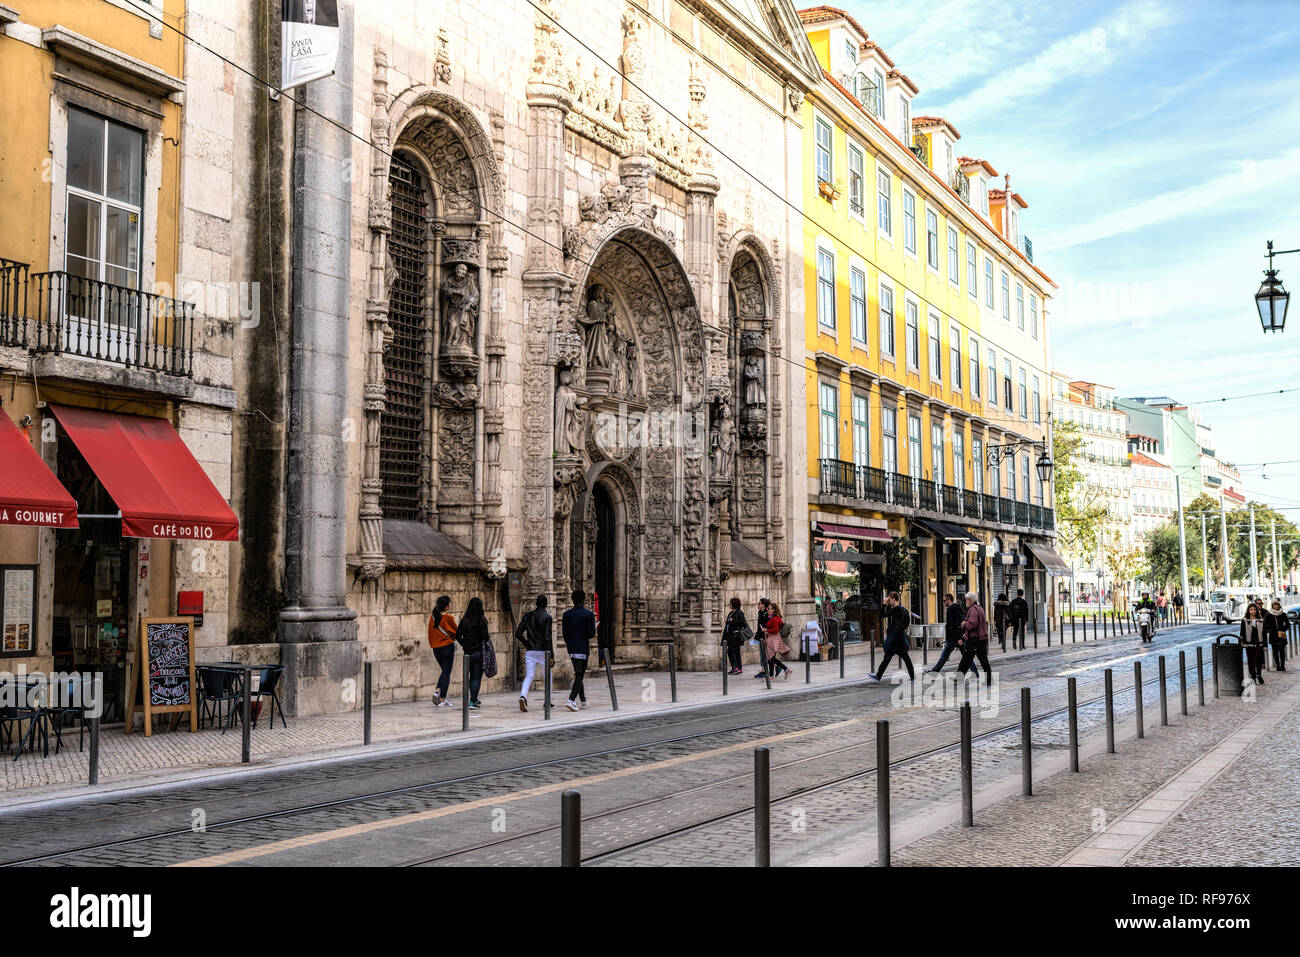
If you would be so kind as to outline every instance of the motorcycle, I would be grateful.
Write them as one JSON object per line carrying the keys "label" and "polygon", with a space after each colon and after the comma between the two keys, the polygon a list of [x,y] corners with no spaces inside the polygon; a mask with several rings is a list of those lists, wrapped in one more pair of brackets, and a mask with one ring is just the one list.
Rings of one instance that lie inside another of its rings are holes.
{"label": "motorcycle", "polygon": [[1150,609],[1142,608],[1137,613],[1137,619],[1139,627],[1139,632],[1143,642],[1151,642],[1154,631],[1154,616]]}

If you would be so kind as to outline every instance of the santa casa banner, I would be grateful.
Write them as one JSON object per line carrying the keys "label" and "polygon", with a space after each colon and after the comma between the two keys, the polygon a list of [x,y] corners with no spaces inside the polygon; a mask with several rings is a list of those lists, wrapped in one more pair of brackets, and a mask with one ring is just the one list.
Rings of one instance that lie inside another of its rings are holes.
{"label": "santa casa banner", "polygon": [[281,90],[288,90],[333,74],[339,48],[339,26],[337,0],[282,0],[282,61]]}

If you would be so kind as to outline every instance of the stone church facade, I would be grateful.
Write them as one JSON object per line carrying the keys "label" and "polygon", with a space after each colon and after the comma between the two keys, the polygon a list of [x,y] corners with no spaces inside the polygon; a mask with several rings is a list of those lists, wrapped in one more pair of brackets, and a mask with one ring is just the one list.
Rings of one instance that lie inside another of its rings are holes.
{"label": "stone church facade", "polygon": [[[719,629],[729,597],[773,597],[796,621],[811,614],[806,555],[805,474],[804,378],[788,358],[802,355],[801,99],[819,74],[793,6],[780,0],[732,4],[672,0],[418,3],[411,1],[341,10],[347,69],[331,80],[350,90],[350,126],[346,388],[340,456],[346,456],[344,588],[335,611],[303,613],[343,624],[303,625],[302,642],[353,642],[376,667],[376,701],[428,697],[438,674],[424,632],[435,598],[449,593],[458,618],[472,596],[483,597],[503,668],[488,691],[516,680],[507,577],[522,574],[523,610],[546,593],[558,618],[575,587],[600,596],[601,637],[619,662],[651,664],[674,642],[679,667],[717,667]],[[354,669],[359,655],[299,652],[299,686]],[[290,531],[288,564],[306,579],[319,556],[295,547]],[[327,694],[301,692],[299,711],[334,710]],[[293,501],[296,459],[289,464],[288,524],[306,507]]]}

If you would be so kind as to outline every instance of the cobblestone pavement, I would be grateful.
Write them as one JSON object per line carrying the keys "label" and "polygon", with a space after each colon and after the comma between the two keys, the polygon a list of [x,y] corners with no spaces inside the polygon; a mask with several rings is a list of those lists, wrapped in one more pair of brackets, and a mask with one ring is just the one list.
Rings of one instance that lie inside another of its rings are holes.
{"label": "cobblestone pavement", "polygon": [[[831,687],[825,684],[811,692],[755,699],[757,692],[693,712],[667,710],[619,723],[561,727],[550,731],[308,768],[275,770],[258,777],[172,788],[44,812],[0,815],[0,844],[9,860],[107,844],[49,861],[72,864],[159,864],[217,857],[212,863],[333,863],[538,864],[558,861],[558,793],[572,785],[583,789],[584,848],[589,856],[627,848],[609,864],[748,863],[752,860],[752,746],[763,741],[773,748],[773,794],[800,793],[773,808],[774,863],[800,863],[846,842],[873,845],[874,777],[875,718],[888,715],[892,728],[892,759],[918,757],[893,772],[896,821],[953,803],[958,783],[954,750],[957,722],[956,699],[944,707],[890,706],[891,686]],[[976,735],[1015,724],[1020,684],[1033,688],[1036,715],[1064,706],[1064,673],[1077,673],[1082,727],[1101,727],[1100,667],[1116,666],[1117,707],[1132,701],[1131,656],[1168,653],[1211,632],[1196,627],[1163,633],[1154,647],[1123,639],[994,658],[1001,682],[1001,713],[975,717]],[[1018,732],[1012,730],[976,740],[977,786],[1019,775]],[[1035,724],[1035,751],[1058,752],[1064,748],[1066,720],[1057,714]],[[1149,728],[1158,722],[1155,686],[1144,688]],[[1170,676],[1172,714],[1177,712],[1176,665]],[[329,806],[297,811],[310,801]],[[205,815],[207,831],[191,827]],[[663,841],[664,832],[690,828]]]}

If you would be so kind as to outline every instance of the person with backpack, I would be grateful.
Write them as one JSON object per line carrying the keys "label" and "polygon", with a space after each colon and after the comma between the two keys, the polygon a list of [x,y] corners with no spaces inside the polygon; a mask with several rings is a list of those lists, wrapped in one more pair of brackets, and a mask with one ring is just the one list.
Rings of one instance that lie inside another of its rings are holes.
{"label": "person with backpack", "polygon": [[[767,657],[770,677],[777,677],[780,673],[788,680],[792,670],[779,658],[780,654],[789,652],[789,647],[785,640],[792,628],[782,620],[778,605],[773,601],[770,605],[770,616],[764,624]],[[757,677],[763,677],[761,672]]]}
{"label": "person with backpack", "polygon": [[[528,712],[527,696],[537,671],[541,669],[545,672],[548,658],[552,653],[553,620],[547,609],[548,600],[546,594],[539,594],[534,607],[522,617],[515,631],[515,638],[524,646],[526,672],[519,699],[520,712]],[[547,687],[548,695],[551,689]]]}
{"label": "person with backpack", "polygon": [[993,607],[995,628],[1002,650],[1006,652],[1006,631],[1010,613],[1010,603],[1005,592],[998,594],[994,602]]}
{"label": "person with backpack", "polygon": [[1019,588],[1016,593],[1017,597],[1010,602],[1010,613],[1012,628],[1012,645],[1013,649],[1018,647],[1021,651],[1025,649],[1025,632],[1030,613],[1029,605],[1024,596],[1024,588]]}
{"label": "person with backpack", "polygon": [[734,596],[730,601],[730,611],[724,624],[722,639],[730,664],[729,675],[741,674],[743,670],[741,662],[741,647],[752,635],[745,618],[740,599]]}
{"label": "person with backpack", "polygon": [[[757,616],[756,635],[763,644],[763,652],[765,655],[767,629],[766,625],[771,616],[771,602],[765,597],[759,599],[759,608]],[[770,667],[763,668],[760,660],[760,669],[755,673],[754,678],[763,678],[770,673]]]}
{"label": "person with backpack", "polygon": [[[976,594],[972,591],[965,594],[966,613],[963,624],[964,634],[962,658],[958,666],[958,672],[964,676],[968,669],[972,668],[977,656],[985,674],[986,684],[991,685],[992,677],[990,664],[988,660],[988,637],[987,618],[982,608],[978,603]],[[976,674],[978,680],[978,668]]]}
{"label": "person with backpack", "polygon": [[1260,613],[1260,605],[1252,603],[1246,606],[1240,628],[1241,642],[1245,648],[1248,667],[1251,678],[1258,684],[1264,684],[1262,674],[1264,662],[1265,634],[1265,624]]}
{"label": "person with backpack", "polygon": [[896,655],[901,659],[907,670],[910,680],[915,680],[915,672],[909,653],[908,629],[910,625],[910,614],[901,604],[901,599],[898,591],[891,591],[885,599],[885,618],[886,634],[883,650],[884,654],[878,670],[869,677],[879,683],[891,659]]}
{"label": "person with backpack", "polygon": [[[931,669],[932,673],[939,673],[953,651],[961,648],[965,637],[964,623],[967,613],[966,606],[954,599],[953,594],[945,594],[946,609],[945,614],[945,645],[935,666]],[[976,667],[976,677],[980,673]]]}
{"label": "person with backpack", "polygon": [[484,645],[490,642],[490,636],[482,599],[474,596],[469,602],[466,610],[456,631],[455,640],[460,644],[469,664],[469,706],[473,711],[480,708],[479,693],[484,672]]}
{"label": "person with backpack", "polygon": [[595,614],[585,607],[585,591],[576,588],[571,595],[573,606],[562,615],[562,635],[574,669],[574,677],[572,687],[566,703],[568,709],[575,712],[588,706],[585,696],[584,676],[589,657],[591,639],[597,636],[597,624]]}
{"label": "person with backpack", "polygon": [[1290,621],[1279,600],[1273,599],[1271,609],[1264,615],[1264,626],[1265,636],[1272,648],[1275,668],[1280,672],[1285,672],[1287,630],[1290,626]]}
{"label": "person with backpack", "polygon": [[451,707],[451,703],[447,699],[451,675],[455,657],[455,639],[457,627],[454,617],[447,612],[452,599],[444,594],[438,598],[428,624],[428,641],[440,670],[439,676],[432,700],[435,707]]}

